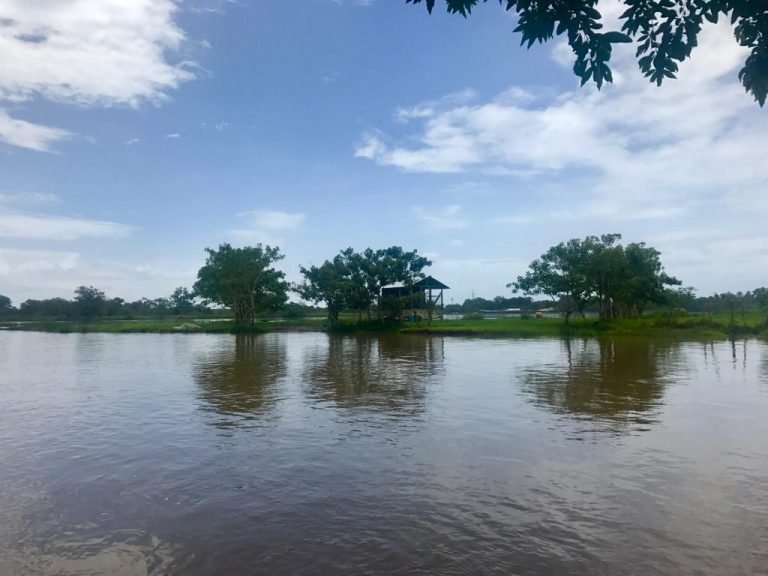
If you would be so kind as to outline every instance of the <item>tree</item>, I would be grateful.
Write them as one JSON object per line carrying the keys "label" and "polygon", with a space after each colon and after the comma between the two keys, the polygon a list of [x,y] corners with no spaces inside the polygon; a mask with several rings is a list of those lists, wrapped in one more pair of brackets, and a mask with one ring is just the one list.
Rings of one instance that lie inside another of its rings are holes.
{"label": "tree", "polygon": [[171,311],[176,315],[191,314],[195,309],[195,295],[185,287],[177,287],[169,298]]}
{"label": "tree", "polygon": [[[764,287],[760,287],[752,291],[752,295],[754,299],[759,307],[763,312],[768,312],[768,288]],[[766,319],[766,325],[768,325],[768,319]]]}
{"label": "tree", "polygon": [[[698,42],[698,36],[705,22],[716,23],[723,16],[733,25],[736,42],[751,51],[738,75],[746,91],[763,107],[768,93],[768,3],[764,0],[619,0],[626,8],[620,17],[622,24],[621,30],[604,31],[598,0],[498,0],[507,11],[516,10],[517,26],[513,31],[521,33],[521,43],[529,48],[535,43],[542,43],[564,34],[575,56],[573,71],[581,79],[582,85],[591,80],[600,88],[604,82],[613,82],[612,72],[609,66],[613,45],[619,43],[635,43],[639,69],[653,82],[659,85],[667,78],[676,78],[678,63],[690,57]],[[445,0],[448,12],[468,16],[480,0]],[[410,4],[425,2],[428,12],[432,12],[436,0],[405,0]]]}
{"label": "tree", "polygon": [[304,299],[316,304],[322,302],[326,304],[328,322],[333,325],[337,322],[340,313],[347,305],[349,290],[349,283],[347,277],[347,268],[340,254],[331,261],[326,261],[319,267],[313,265],[308,268],[300,267],[300,272],[304,277],[304,281],[294,286],[294,290]]}
{"label": "tree", "polygon": [[0,294],[0,317],[5,317],[11,314],[14,310],[11,299],[9,297]]}
{"label": "tree", "polygon": [[587,267],[587,258],[588,244],[576,239],[565,242],[551,248],[538,259],[534,260],[525,275],[518,277],[517,281],[508,285],[516,292],[522,292],[528,295],[545,295],[559,304],[567,322],[571,315],[575,312],[582,314],[592,292]]}
{"label": "tree", "polygon": [[680,285],[680,281],[666,274],[660,261],[660,252],[642,243],[632,243],[626,246],[619,245],[620,234],[608,234],[600,237],[590,236],[582,240],[574,239],[550,248],[547,252],[530,264],[528,271],[508,287],[529,295],[543,294],[558,302],[567,321],[573,312],[583,314],[587,305],[595,301],[598,305],[600,318],[605,319],[641,315],[649,303],[664,304],[668,296],[667,286]]}
{"label": "tree", "polygon": [[107,305],[107,299],[104,292],[92,286],[80,286],[75,289],[74,304],[77,315],[86,319],[90,319],[104,315]]}
{"label": "tree", "polygon": [[51,298],[53,299],[39,300],[29,299],[21,303],[19,307],[19,312],[21,316],[29,318],[34,317],[65,318],[70,317],[74,315],[74,305],[71,301],[61,298]]}
{"label": "tree", "polygon": [[377,316],[381,318],[381,310],[379,300],[382,287],[390,284],[399,283],[409,285],[424,277],[423,269],[432,263],[426,258],[418,255],[417,250],[405,251],[399,246],[393,246],[383,249],[375,250],[368,248],[362,252],[356,252],[351,247],[343,250],[331,261],[326,261],[322,266],[299,267],[305,281],[293,287],[301,297],[312,302],[325,302],[328,310],[328,320],[332,324],[338,320],[339,313],[346,308],[358,311],[360,320],[365,312],[370,321],[372,305],[377,304]]}
{"label": "tree", "polygon": [[228,307],[234,312],[236,324],[243,325],[254,323],[257,312],[277,309],[287,301],[288,284],[284,279],[284,273],[275,269],[272,264],[284,258],[278,247],[263,246],[259,244],[253,247],[233,248],[229,243],[223,243],[217,249],[205,248],[208,255],[205,265],[199,270],[194,288],[195,293],[210,302]]}

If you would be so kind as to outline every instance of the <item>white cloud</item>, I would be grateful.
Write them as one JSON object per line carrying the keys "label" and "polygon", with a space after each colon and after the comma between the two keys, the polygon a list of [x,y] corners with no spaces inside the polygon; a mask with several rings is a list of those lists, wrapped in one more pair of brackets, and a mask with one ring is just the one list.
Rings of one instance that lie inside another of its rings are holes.
{"label": "white cloud", "polygon": [[[768,269],[768,243],[763,232],[768,215],[768,167],[765,160],[765,137],[768,132],[768,117],[742,89],[736,76],[746,54],[734,41],[729,25],[705,26],[693,57],[682,64],[677,80],[667,80],[661,88],[649,83],[638,71],[631,46],[616,49],[613,62],[615,82],[599,91],[590,87],[554,91],[551,87],[533,89],[516,87],[492,98],[453,100],[449,97],[395,110],[395,121],[384,131],[375,128],[364,133],[354,155],[407,173],[461,174],[467,182],[492,182],[488,189],[494,193],[494,208],[487,221],[509,225],[504,233],[517,240],[514,246],[530,261],[554,242],[574,237],[620,230],[628,241],[648,241],[661,250],[669,271],[704,290],[743,289],[765,282],[760,271]],[[665,232],[702,228],[718,230],[722,237],[687,237],[681,241],[664,238]],[[568,49],[557,44],[552,57],[570,68],[573,59]],[[466,204],[463,189],[451,192]]]}
{"label": "white cloud", "polygon": [[55,204],[59,202],[58,196],[54,194],[41,192],[13,192],[9,193],[0,193],[0,207],[14,205],[44,205]]}
{"label": "white cloud", "polygon": [[13,118],[0,108],[0,141],[4,142],[13,146],[20,147],[42,152],[52,151],[52,146],[61,141],[71,138],[72,134],[65,130],[33,123]]}
{"label": "white cloud", "polygon": [[163,136],[167,139],[176,139],[181,138],[181,135],[178,133],[170,133]]}
{"label": "white cloud", "polygon": [[405,123],[414,119],[421,119],[433,117],[440,111],[450,107],[455,107],[467,104],[477,99],[477,93],[471,89],[466,89],[458,92],[449,94],[437,100],[423,103],[408,107],[400,107],[396,110],[394,115],[395,119]]}
{"label": "white cloud", "polygon": [[0,16],[5,24],[0,29],[0,51],[4,56],[4,64],[0,69],[0,97],[7,100],[26,100],[35,95],[58,101],[105,105],[124,104],[136,106],[145,101],[158,102],[166,98],[166,92],[193,76],[184,66],[168,61],[168,52],[178,50],[185,38],[184,32],[174,23],[175,3],[169,0],[4,0],[0,6]]}
{"label": "white cloud", "polygon": [[413,214],[425,225],[432,230],[448,230],[465,228],[467,223],[462,213],[462,209],[460,205],[452,204],[439,209],[427,209],[420,207],[413,207]]}
{"label": "white cloud", "polygon": [[406,171],[439,173],[470,172],[538,175],[540,180],[551,179],[572,169],[593,179],[589,184],[595,201],[606,213],[625,212],[626,205],[647,210],[663,202],[697,200],[704,194],[766,183],[762,147],[768,120],[739,86],[735,76],[744,55],[727,26],[706,28],[694,58],[681,66],[680,79],[668,81],[661,89],[648,83],[635,69],[634,59],[618,54],[615,65],[624,80],[600,92],[587,88],[549,97],[513,89],[487,102],[454,104],[450,99],[398,110],[395,115],[419,120],[420,131],[407,131],[396,139],[377,132],[366,133],[355,155]]}
{"label": "white cloud", "polygon": [[132,262],[111,258],[107,260],[91,259],[84,253],[68,251],[13,249],[0,249],[0,282],[3,293],[11,297],[16,305],[29,298],[71,297],[75,287],[83,284],[96,286],[106,291],[109,297],[118,296],[132,300],[145,296],[150,298],[169,295],[176,286],[190,286],[193,282],[199,262],[162,261]]}
{"label": "white cloud", "polygon": [[132,138],[128,140],[124,143],[128,146],[132,146],[139,143],[141,139],[137,138]]}
{"label": "white cloud", "polygon": [[71,270],[77,265],[80,255],[75,252],[64,252],[37,250],[20,250],[0,249],[0,276],[8,276],[33,272],[47,272],[59,270]]}
{"label": "white cloud", "polygon": [[51,215],[27,214],[0,212],[0,238],[51,240],[72,240],[84,237],[99,238],[122,238],[128,235],[132,229],[128,226],[113,222],[73,218]]}
{"label": "white cloud", "polygon": [[303,213],[291,213],[282,211],[270,210],[257,210],[238,213],[239,217],[255,228],[271,231],[276,231],[291,230],[299,228],[306,221],[306,215]]}
{"label": "white cloud", "polygon": [[[90,106],[126,105],[135,107],[144,102],[158,103],[167,99],[167,93],[193,77],[190,62],[172,61],[170,55],[181,48],[186,36],[173,19],[178,6],[171,0],[3,0],[0,4],[0,51],[3,55],[3,64],[0,68],[0,102],[22,102],[37,97],[55,101]],[[54,144],[71,136],[69,132],[60,128],[39,125],[12,118],[0,109],[0,139],[12,145],[39,151],[49,151]]]}
{"label": "white cloud", "polygon": [[273,210],[256,210],[237,213],[238,218],[243,221],[244,227],[237,228],[229,231],[229,235],[238,241],[251,244],[260,243],[274,246],[284,244],[284,239],[277,234],[284,232],[297,230],[306,222],[306,215],[302,213],[295,213]]}

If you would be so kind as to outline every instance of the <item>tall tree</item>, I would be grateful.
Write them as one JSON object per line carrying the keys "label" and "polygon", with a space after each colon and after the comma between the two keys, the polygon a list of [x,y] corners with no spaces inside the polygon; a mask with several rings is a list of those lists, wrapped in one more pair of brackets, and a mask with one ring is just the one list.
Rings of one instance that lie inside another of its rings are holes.
{"label": "tall tree", "polygon": [[[521,43],[529,48],[535,43],[543,43],[557,36],[564,35],[574,54],[575,60],[573,70],[583,84],[591,80],[600,88],[604,82],[612,82],[613,76],[609,66],[613,45],[619,43],[635,43],[639,68],[643,74],[659,86],[667,78],[675,78],[679,63],[690,57],[698,42],[698,36],[705,22],[716,23],[721,18],[726,18],[734,28],[735,40],[750,52],[738,76],[745,88],[762,107],[768,95],[768,3],[764,0],[619,0],[625,9],[621,15],[621,30],[604,31],[599,0],[499,0],[500,5],[517,13],[517,25],[514,31],[521,33]],[[468,16],[480,0],[445,0],[448,12]],[[418,4],[424,2],[430,14],[435,6],[435,0],[406,0],[406,3]]]}
{"label": "tall tree", "polygon": [[[757,304],[763,312],[768,312],[768,288],[764,287],[756,288],[752,292],[753,297]],[[768,325],[768,317],[766,320],[766,325]]]}
{"label": "tall tree", "polygon": [[195,295],[185,287],[177,287],[171,295],[169,300],[172,313],[178,315],[189,314],[195,311]]}
{"label": "tall tree", "polygon": [[9,297],[0,294],[0,317],[5,317],[11,314],[14,310],[11,299]]}
{"label": "tall tree", "polygon": [[212,303],[228,307],[234,312],[236,324],[243,325],[252,324],[258,312],[277,309],[287,301],[288,284],[284,279],[284,272],[274,269],[273,264],[284,258],[278,247],[263,246],[259,244],[253,247],[233,248],[229,243],[223,243],[217,249],[205,248],[208,255],[205,265],[198,271],[197,280],[194,286],[195,293]]}
{"label": "tall tree", "polygon": [[577,239],[572,239],[551,248],[540,257],[531,263],[525,275],[518,277],[517,281],[507,285],[515,290],[530,295],[544,295],[558,302],[567,322],[574,312],[583,313],[591,295],[591,284],[587,269],[588,263],[587,254],[590,247],[587,243]]}
{"label": "tall tree", "polygon": [[341,256],[337,256],[331,261],[326,261],[320,266],[300,267],[300,272],[304,277],[303,282],[294,286],[294,290],[304,299],[316,304],[322,302],[326,305],[328,321],[332,326],[338,321],[339,315],[347,306],[349,291],[349,285],[346,266]]}
{"label": "tall tree", "polygon": [[74,305],[78,316],[87,319],[91,319],[104,315],[107,307],[107,299],[104,292],[92,286],[80,286],[75,289]]}

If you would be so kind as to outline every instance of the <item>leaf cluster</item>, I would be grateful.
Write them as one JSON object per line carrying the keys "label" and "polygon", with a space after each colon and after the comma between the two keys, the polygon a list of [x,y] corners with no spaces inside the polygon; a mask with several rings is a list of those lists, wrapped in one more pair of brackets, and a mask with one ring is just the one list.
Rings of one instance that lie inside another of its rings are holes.
{"label": "leaf cluster", "polygon": [[[751,51],[738,75],[744,88],[763,107],[768,96],[768,0],[621,0],[626,8],[620,17],[622,24],[621,30],[603,31],[602,15],[598,7],[598,0],[498,0],[507,11],[515,10],[518,20],[515,32],[521,33],[521,43],[530,48],[535,42],[542,43],[564,34],[575,56],[574,71],[583,84],[591,80],[600,88],[604,82],[612,82],[613,76],[609,65],[613,43],[635,43],[638,65],[643,74],[658,85],[668,78],[676,78],[680,63],[691,56],[705,22],[716,23],[722,18],[727,18],[733,27],[736,41]],[[480,0],[445,0],[448,12],[468,16]],[[424,3],[431,14],[436,0],[406,0],[410,4]]]}

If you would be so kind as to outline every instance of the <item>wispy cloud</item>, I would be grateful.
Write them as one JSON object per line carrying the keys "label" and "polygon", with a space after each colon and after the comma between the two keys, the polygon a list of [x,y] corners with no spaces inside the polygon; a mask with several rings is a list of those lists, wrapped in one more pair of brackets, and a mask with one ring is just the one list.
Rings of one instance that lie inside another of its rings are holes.
{"label": "wispy cloud", "polygon": [[295,213],[273,210],[256,210],[238,213],[238,217],[253,227],[270,231],[276,231],[293,230],[298,228],[303,225],[306,220],[306,214],[302,213]]}
{"label": "wispy cloud", "polygon": [[108,296],[118,296],[128,299],[169,295],[175,286],[191,285],[199,263],[178,261],[127,261],[111,258],[107,260],[94,259],[81,252],[44,249],[0,249],[0,282],[3,286],[3,292],[13,298],[16,305],[28,298],[71,297],[75,287],[82,284],[93,285],[105,290]]}
{"label": "wispy cloud", "polygon": [[181,134],[177,133],[169,133],[164,136],[164,138],[169,139],[176,139],[181,138]]}
{"label": "wispy cloud", "polygon": [[132,146],[139,143],[141,139],[137,138],[132,138],[128,140],[124,143],[128,146]]}
{"label": "wispy cloud", "polygon": [[[744,56],[727,26],[706,27],[695,58],[681,66],[680,79],[667,82],[661,89],[649,84],[637,71],[632,54],[616,53],[616,84],[599,91],[587,88],[559,93],[514,88],[486,101],[441,99],[395,111],[396,119],[409,121],[405,127],[392,126],[393,135],[375,129],[364,133],[355,155],[408,172],[488,174],[520,181],[530,190],[541,184],[579,191],[580,213],[606,218],[653,219],[671,218],[687,211],[693,206],[722,197],[724,191],[737,190],[752,201],[762,196],[768,181],[763,152],[768,119],[743,93],[734,78]],[[570,218],[578,213],[570,206],[566,207]]]}
{"label": "wispy cloud", "polygon": [[54,194],[43,192],[0,192],[0,209],[9,206],[32,206],[56,204],[60,201],[59,197]]}
{"label": "wispy cloud", "polygon": [[73,240],[84,237],[97,238],[123,238],[130,233],[131,227],[123,224],[107,221],[92,220],[51,215],[13,213],[9,212],[0,212],[0,238],[50,240]]}
{"label": "wispy cloud", "polygon": [[78,252],[69,252],[38,250],[20,250],[0,249],[0,276],[29,272],[48,272],[58,270],[71,270],[76,266],[80,256]]}
{"label": "wispy cloud", "polygon": [[43,152],[50,152],[55,144],[71,138],[72,134],[66,130],[33,123],[13,118],[0,108],[0,141],[13,146]]}
{"label": "wispy cloud", "polygon": [[449,230],[465,228],[468,225],[462,213],[462,206],[453,204],[439,209],[426,209],[422,207],[413,207],[413,214],[425,225],[430,229],[435,230]]}
{"label": "wispy cloud", "polygon": [[272,245],[278,245],[284,242],[280,234],[301,228],[306,220],[306,215],[302,213],[294,213],[275,210],[256,210],[242,212],[237,214],[243,225],[228,232],[230,236],[244,243],[260,243]]}

